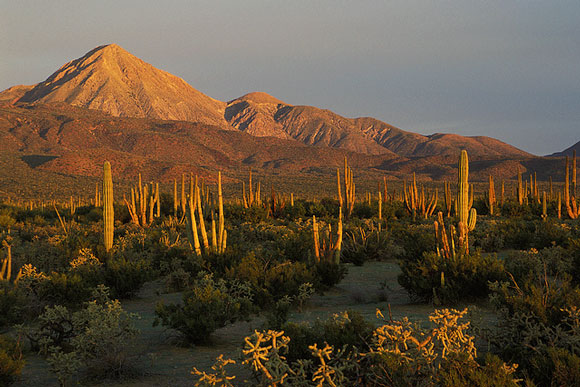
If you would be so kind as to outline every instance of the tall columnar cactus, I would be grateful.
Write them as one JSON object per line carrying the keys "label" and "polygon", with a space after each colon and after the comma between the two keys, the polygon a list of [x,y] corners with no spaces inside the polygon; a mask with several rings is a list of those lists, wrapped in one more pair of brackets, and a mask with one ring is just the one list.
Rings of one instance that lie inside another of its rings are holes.
{"label": "tall columnar cactus", "polygon": [[454,259],[456,256],[454,239],[455,235],[455,228],[450,224],[449,231],[449,237],[446,231],[442,212],[438,212],[438,220],[435,221],[434,224],[437,246],[437,255],[449,259]]}
{"label": "tall columnar cactus", "polygon": [[333,237],[331,225],[329,224],[327,229],[323,231],[323,235],[321,237],[319,226],[314,215],[313,216],[313,228],[314,250],[316,262],[318,263],[322,261],[336,264],[340,264],[340,258],[342,246],[342,235],[343,231],[342,218],[342,208],[339,211],[339,218],[337,228],[336,237]]}
{"label": "tall columnar cactus", "polygon": [[424,186],[421,186],[420,192],[417,187],[415,173],[413,173],[413,185],[407,189],[406,185],[406,181],[404,181],[403,192],[404,190],[404,200],[407,210],[413,217],[414,220],[418,211],[426,220],[434,211],[437,204],[438,196],[437,188],[433,194],[429,193],[429,201],[426,200]]}
{"label": "tall columnar cactus", "polygon": [[[131,196],[130,203],[124,195],[123,199],[127,207],[133,223],[144,227],[153,222],[154,217],[160,217],[159,184],[152,183],[143,185],[142,182],[141,175],[140,173],[137,185],[131,188]],[[155,213],[155,208],[157,209]]]}
{"label": "tall columnar cactus", "polygon": [[577,202],[576,195],[576,156],[575,151],[573,155],[572,170],[572,190],[570,193],[570,179],[569,160],[567,155],[566,158],[566,165],[564,191],[564,201],[566,209],[568,214],[571,219],[577,219],[580,214],[580,206]]}
{"label": "tall columnar cactus", "polygon": [[260,193],[259,186],[255,187],[258,189],[254,190],[252,179],[252,171],[250,168],[249,175],[249,185],[248,183],[249,192],[246,192],[245,182],[243,182],[243,190],[242,195],[244,208],[252,207],[252,206],[261,204],[259,198]]}
{"label": "tall columnar cactus", "polygon": [[186,230],[188,239],[192,248],[195,252],[197,256],[201,256],[201,250],[200,246],[196,220],[195,216],[196,200],[191,194],[186,209]]}
{"label": "tall columnar cactus", "polygon": [[179,202],[177,190],[177,179],[174,179],[173,199],[174,216],[177,218],[178,209],[179,205]]}
{"label": "tall columnar cactus", "polygon": [[[356,197],[356,187],[353,178],[353,174],[351,168],[349,168],[346,156],[345,155],[344,162],[344,190],[345,194],[344,201],[344,209],[347,217],[350,217],[354,208]],[[339,188],[339,200],[342,204],[340,190]]]}
{"label": "tall columnar cactus", "polygon": [[451,211],[453,203],[449,182],[445,181],[444,182],[444,192],[445,204],[447,212],[447,217],[451,217]]}
{"label": "tall columnar cactus", "polygon": [[487,203],[489,210],[489,214],[493,216],[494,214],[494,208],[496,203],[495,188],[494,181],[492,175],[489,175],[489,185],[487,195],[486,194]]}
{"label": "tall columnar cactus", "polygon": [[105,250],[108,251],[113,247],[114,226],[113,185],[111,167],[110,163],[107,160],[104,164],[103,181],[103,212],[104,234],[104,240]]}
{"label": "tall columnar cactus", "polygon": [[520,171],[518,167],[517,177],[518,181],[517,189],[517,193],[518,203],[521,205],[523,205],[524,200],[524,196],[522,180],[522,176]]}
{"label": "tall columnar cactus", "polygon": [[544,221],[547,219],[547,208],[546,193],[547,192],[543,191],[542,200],[542,214],[541,216]]}
{"label": "tall columnar cactus", "polygon": [[468,175],[469,171],[467,151],[463,150],[461,152],[458,169],[459,167],[457,205],[459,222],[458,226],[460,235],[460,245],[462,245],[467,253],[469,252],[468,235],[469,231],[472,231],[475,227],[477,214],[475,209],[470,207],[470,201]]}

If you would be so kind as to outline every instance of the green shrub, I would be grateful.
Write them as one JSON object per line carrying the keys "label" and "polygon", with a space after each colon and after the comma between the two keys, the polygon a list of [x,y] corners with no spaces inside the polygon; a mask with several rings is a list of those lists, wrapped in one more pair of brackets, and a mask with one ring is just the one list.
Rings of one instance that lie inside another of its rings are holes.
{"label": "green shrub", "polygon": [[394,256],[397,252],[397,247],[393,245],[390,235],[386,230],[380,230],[371,227],[368,231],[361,227],[359,229],[344,233],[343,248],[342,250],[341,261],[351,263],[360,266],[365,262],[371,260],[380,260],[387,259]]}
{"label": "green shrub", "polygon": [[223,280],[214,280],[212,275],[206,273],[196,281],[190,291],[183,293],[183,304],[170,304],[158,303],[156,310],[156,319],[154,325],[162,324],[178,331],[183,335],[187,342],[194,343],[207,343],[210,339],[209,335],[217,329],[241,319],[247,318],[252,309],[251,294],[250,288],[246,285],[238,282],[227,282]]}
{"label": "green shrub", "polygon": [[103,284],[110,288],[113,296],[120,298],[126,298],[134,295],[140,290],[144,283],[152,278],[153,272],[148,261],[142,259],[136,260],[130,260],[123,257],[115,257],[104,264],[103,277]]}
{"label": "green shrub", "polygon": [[344,264],[340,263],[337,264],[333,262],[325,261],[319,261],[314,267],[316,275],[315,276],[315,287],[319,290],[325,290],[329,289],[340,282],[346,275],[348,270]]}
{"label": "green shrub", "polygon": [[283,326],[283,330],[291,339],[287,356],[288,361],[291,362],[303,359],[310,359],[311,355],[308,346],[315,343],[323,347],[325,342],[337,348],[343,348],[346,346],[348,353],[355,349],[360,350],[366,350],[372,336],[374,327],[371,323],[367,322],[361,314],[355,311],[346,311],[323,321],[317,319],[313,324],[305,323],[288,323]]}
{"label": "green shrub", "polygon": [[394,245],[399,246],[400,249],[398,258],[407,261],[419,260],[425,252],[435,251],[436,245],[436,241],[432,224],[426,225],[410,225],[406,226],[402,224],[392,225],[390,231]]}
{"label": "green shrub", "polygon": [[25,294],[20,288],[7,281],[0,281],[0,327],[3,327],[20,322],[23,317],[23,312],[26,307],[27,301]]}
{"label": "green shrub", "polygon": [[24,367],[25,362],[22,357],[22,354],[19,343],[4,335],[0,335],[0,385],[7,386],[13,383],[18,376],[20,376],[22,368]]}
{"label": "green shrub", "polygon": [[[570,281],[539,277],[519,284],[497,283],[491,286],[493,293],[491,299],[499,312],[499,316],[496,327],[488,332],[487,338],[504,361],[518,363],[522,375],[530,378],[539,385],[550,385],[552,380],[568,381],[573,380],[578,381],[578,372],[567,368],[579,364],[580,343],[578,339],[580,335],[580,289],[571,287]],[[576,385],[563,383],[555,385]]]}
{"label": "green shrub", "polygon": [[398,278],[399,283],[407,290],[412,298],[423,301],[432,301],[436,303],[446,304],[484,298],[489,294],[488,283],[506,278],[503,262],[498,260],[496,256],[483,256],[477,251],[469,255],[458,254],[455,259],[447,259],[432,252],[423,254],[422,259],[415,261],[401,261],[400,264],[402,272]]}
{"label": "green shrub", "polygon": [[126,313],[122,308],[118,300],[109,300],[109,290],[103,286],[99,286],[91,295],[92,300],[86,303],[82,309],[73,312],[64,306],[60,305],[45,308],[44,312],[38,317],[38,323],[33,327],[21,327],[21,331],[30,340],[32,348],[47,356],[52,369],[61,381],[67,379],[79,369],[78,365],[82,363],[93,376],[101,378],[121,375],[127,367],[130,345],[138,333],[133,321],[136,315]]}

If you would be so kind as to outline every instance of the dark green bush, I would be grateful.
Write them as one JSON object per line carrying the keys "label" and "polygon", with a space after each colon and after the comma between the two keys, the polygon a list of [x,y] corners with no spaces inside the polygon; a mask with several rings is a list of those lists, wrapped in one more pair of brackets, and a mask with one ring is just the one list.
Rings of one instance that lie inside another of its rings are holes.
{"label": "dark green bush", "polygon": [[325,290],[329,289],[340,282],[344,278],[347,273],[347,269],[344,264],[325,261],[319,261],[315,266],[315,279],[314,284],[317,290]]}
{"label": "dark green bush", "polygon": [[401,261],[400,264],[402,272],[398,278],[399,283],[407,290],[412,298],[423,301],[432,301],[436,303],[446,304],[484,298],[489,294],[488,282],[498,281],[506,278],[503,262],[498,260],[496,256],[483,256],[477,251],[469,255],[458,254],[455,259],[448,259],[439,256],[433,252],[425,253],[418,261]]}
{"label": "dark green bush", "polygon": [[20,288],[7,281],[0,281],[0,327],[3,327],[20,322],[23,318],[23,311],[26,307],[27,301],[25,294]]}
{"label": "dark green bush", "polygon": [[307,346],[315,343],[323,347],[325,342],[337,348],[342,348],[346,345],[348,353],[356,347],[360,352],[368,349],[368,344],[373,333],[374,326],[365,320],[361,314],[355,311],[347,311],[336,315],[324,321],[318,320],[311,324],[307,323],[288,323],[282,327],[286,335],[290,337],[289,350],[287,357],[289,362],[295,361],[301,359],[311,359],[311,354]]}
{"label": "dark green bush", "polygon": [[22,368],[24,367],[25,362],[22,357],[22,354],[19,343],[4,335],[0,335],[0,385],[7,386],[13,383],[18,376],[20,376]]}
{"label": "dark green bush", "polygon": [[393,239],[393,244],[400,248],[398,258],[407,261],[419,260],[425,252],[435,251],[436,246],[436,242],[432,224],[420,225],[415,225],[395,224],[390,229],[390,233]]}
{"label": "dark green bush", "polygon": [[214,280],[211,275],[206,274],[198,279],[194,284],[191,289],[183,294],[183,304],[167,304],[161,303],[157,304],[155,325],[160,323],[180,332],[188,343],[207,343],[210,339],[210,334],[217,329],[241,319],[247,318],[252,310],[251,291],[249,287],[239,282],[227,282],[223,280]]}

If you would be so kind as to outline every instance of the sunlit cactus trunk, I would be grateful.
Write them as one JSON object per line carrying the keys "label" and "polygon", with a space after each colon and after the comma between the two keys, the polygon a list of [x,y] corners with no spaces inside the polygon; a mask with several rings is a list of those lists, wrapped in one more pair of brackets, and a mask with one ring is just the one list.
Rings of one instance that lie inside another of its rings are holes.
{"label": "sunlit cactus trunk", "polygon": [[469,252],[468,235],[469,231],[472,231],[475,227],[477,213],[473,207],[470,211],[473,195],[470,199],[468,176],[469,171],[468,160],[468,156],[466,151],[462,149],[459,162],[458,191],[457,206],[459,222],[458,227],[460,235],[460,243],[467,253]]}
{"label": "sunlit cactus trunk", "polygon": [[103,211],[104,233],[104,240],[105,250],[109,252],[113,245],[114,227],[113,184],[112,179],[111,165],[107,160],[104,164],[103,181]]}

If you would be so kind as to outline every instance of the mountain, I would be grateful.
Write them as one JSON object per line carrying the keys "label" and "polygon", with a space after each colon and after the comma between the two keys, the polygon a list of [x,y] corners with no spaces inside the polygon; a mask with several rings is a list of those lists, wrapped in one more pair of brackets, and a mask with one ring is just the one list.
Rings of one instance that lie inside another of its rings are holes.
{"label": "mountain", "polygon": [[257,136],[272,136],[282,138],[293,138],[309,145],[343,148],[366,154],[394,154],[405,157],[427,157],[437,155],[458,155],[462,149],[467,150],[472,158],[481,159],[526,158],[532,155],[496,139],[482,136],[468,137],[452,134],[435,134],[427,136],[402,130],[379,120],[368,117],[350,119],[339,115],[331,111],[309,106],[294,106],[283,102],[265,93],[254,92],[228,102],[225,118],[235,128]]}
{"label": "mountain", "polygon": [[115,164],[119,175],[131,178],[142,172],[145,177],[163,180],[179,177],[182,172],[223,171],[237,171],[248,167],[285,173],[307,172],[315,168],[329,172],[342,165],[345,155],[354,167],[370,168],[396,156],[388,154],[373,156],[333,148],[308,146],[296,140],[271,137],[260,138],[237,130],[225,130],[218,126],[184,121],[172,121],[110,116],[98,111],[74,107],[64,103],[38,104],[0,102],[0,153],[9,153],[32,162],[34,168],[69,175],[98,176],[102,173],[101,166],[106,159]]}
{"label": "mountain", "polygon": [[577,155],[580,155],[580,141],[568,148],[560,152],[557,152],[548,156],[552,157],[555,157],[572,156],[575,150]]}
{"label": "mountain", "polygon": [[63,102],[80,107],[99,110],[118,117],[143,117],[155,119],[193,121],[216,125],[227,126],[223,117],[226,104],[209,97],[193,88],[182,79],[158,69],[136,57],[115,44],[111,44],[95,48],[82,57],[64,65],[44,81],[36,85],[19,99],[19,102],[33,102],[40,103]]}
{"label": "mountain", "polygon": [[293,106],[285,103],[265,93],[250,93],[228,103],[225,119],[235,128],[256,136],[272,136],[280,138],[292,138],[308,145],[321,146],[346,149],[367,154],[394,154],[367,137],[362,132],[352,125],[352,121],[327,110],[320,109],[310,106]]}
{"label": "mountain", "polygon": [[17,85],[0,92],[0,101],[6,101],[15,102],[19,100],[24,94],[34,88],[34,85]]}
{"label": "mountain", "polygon": [[275,137],[281,139],[293,139],[307,145],[335,148],[372,155],[401,156],[407,158],[439,156],[454,156],[464,149],[468,150],[472,159],[499,159],[532,157],[528,153],[495,139],[487,137],[466,137],[453,134],[435,134],[426,136],[400,129],[374,118],[346,118],[331,111],[311,106],[291,105],[265,93],[254,92],[227,102],[218,101],[198,91],[180,78],[158,69],[134,56],[117,45],[111,44],[96,48],[80,58],[66,64],[44,81],[34,86],[17,86],[0,93],[0,100],[18,101],[24,103],[53,103],[62,102],[75,106],[102,111],[113,116],[197,122],[218,127],[227,130],[238,130],[257,137]]}
{"label": "mountain", "polygon": [[[191,172],[207,177],[214,176],[216,170],[222,170],[227,177],[241,176],[250,167],[263,175],[287,177],[299,175],[322,183],[335,181],[336,167],[342,167],[345,155],[355,171],[356,178],[378,179],[384,175],[391,179],[408,178],[414,171],[421,180],[456,180],[458,154],[408,158],[388,153],[375,155],[358,153],[336,148],[306,145],[297,140],[255,136],[236,130],[225,130],[218,126],[184,121],[173,121],[111,116],[99,111],[75,107],[64,103],[13,103],[4,100],[0,105],[0,187],[17,186],[25,183],[22,176],[19,183],[14,183],[14,165],[27,164],[29,169],[18,169],[20,174],[38,177],[28,189],[37,191],[46,184],[39,173],[48,173],[45,178],[52,182],[64,176],[100,177],[102,163],[108,159],[114,166],[117,178],[132,179],[142,172],[144,178],[165,181],[180,177],[183,172]],[[500,179],[514,179],[519,169],[523,173],[538,171],[538,179],[545,180],[551,175],[559,182],[563,177],[563,160],[559,158],[543,158],[539,157],[512,159],[478,160],[470,157],[470,181],[485,181],[490,173]]]}

